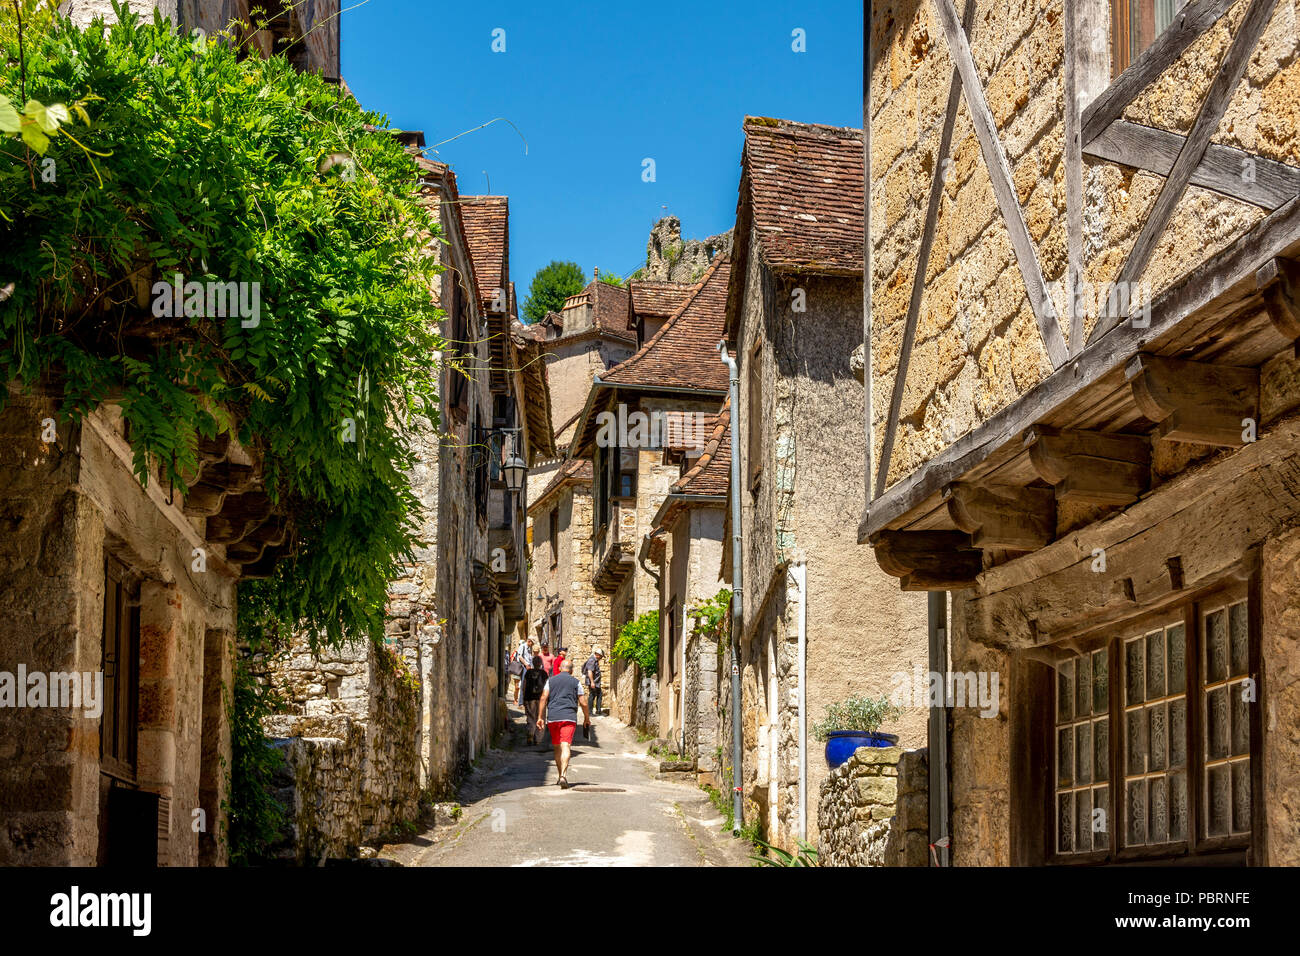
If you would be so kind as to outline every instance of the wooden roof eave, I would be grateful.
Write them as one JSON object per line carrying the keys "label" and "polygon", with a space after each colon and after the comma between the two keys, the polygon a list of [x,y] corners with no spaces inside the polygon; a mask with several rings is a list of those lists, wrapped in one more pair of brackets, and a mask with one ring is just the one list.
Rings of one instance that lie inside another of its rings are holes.
{"label": "wooden roof eave", "polygon": [[[1149,374],[1144,365],[1187,362],[1226,371],[1259,366],[1300,337],[1278,317],[1269,297],[1276,295],[1279,260],[1300,260],[1300,200],[1298,196],[1271,213],[1227,248],[1205,261],[1153,301],[1149,327],[1120,322],[1036,386],[869,503],[859,526],[859,542],[879,545],[885,533],[962,532],[963,495],[977,496],[989,487],[1001,494],[1015,488],[1027,500],[1053,485],[1042,479],[1031,454],[1038,438],[1063,429],[1092,431],[1103,442],[1113,437],[1160,435],[1167,423],[1157,427],[1143,383]],[[892,563],[893,571],[906,579],[908,556]],[[972,507],[999,510],[999,502],[983,498]],[[914,586],[924,587],[925,571],[916,567]],[[1300,276],[1283,261],[1281,271]],[[964,545],[958,554],[970,557]]]}

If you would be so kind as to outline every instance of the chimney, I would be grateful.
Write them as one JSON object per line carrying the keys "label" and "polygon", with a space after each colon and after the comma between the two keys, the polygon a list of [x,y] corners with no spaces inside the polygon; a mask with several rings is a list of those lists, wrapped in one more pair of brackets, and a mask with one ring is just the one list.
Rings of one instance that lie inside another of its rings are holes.
{"label": "chimney", "polygon": [[599,280],[599,268],[595,267],[593,270],[593,274],[595,279]]}

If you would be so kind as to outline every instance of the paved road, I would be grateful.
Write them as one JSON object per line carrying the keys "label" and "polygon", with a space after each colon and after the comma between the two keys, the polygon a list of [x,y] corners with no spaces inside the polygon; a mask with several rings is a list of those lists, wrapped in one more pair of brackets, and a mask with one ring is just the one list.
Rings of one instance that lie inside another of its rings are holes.
{"label": "paved road", "polygon": [[491,750],[482,757],[458,793],[464,812],[457,825],[440,825],[405,844],[386,847],[380,855],[410,866],[749,866],[747,846],[722,831],[724,821],[704,792],[691,784],[655,779],[659,761],[647,757],[632,731],[609,716],[593,719],[593,739],[585,742],[579,725],[567,790],[559,788],[550,743],[529,748],[522,736],[523,711],[511,708],[510,729],[500,749]]}

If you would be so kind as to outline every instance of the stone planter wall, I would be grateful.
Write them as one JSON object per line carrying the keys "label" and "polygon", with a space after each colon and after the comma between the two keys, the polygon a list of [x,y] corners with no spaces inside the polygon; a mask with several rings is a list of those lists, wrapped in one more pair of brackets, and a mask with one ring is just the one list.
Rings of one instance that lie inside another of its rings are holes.
{"label": "stone planter wall", "polygon": [[928,866],[928,753],[927,749],[860,748],[849,760],[831,772],[821,786],[818,814],[820,866]]}

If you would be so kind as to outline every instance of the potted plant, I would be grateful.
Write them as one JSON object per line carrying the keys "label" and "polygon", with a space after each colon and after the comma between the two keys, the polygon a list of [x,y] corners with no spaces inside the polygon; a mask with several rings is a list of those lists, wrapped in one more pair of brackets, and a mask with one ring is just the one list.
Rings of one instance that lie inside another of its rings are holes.
{"label": "potted plant", "polygon": [[813,733],[816,739],[826,743],[825,755],[828,766],[833,769],[844,763],[860,747],[892,747],[898,744],[898,736],[877,732],[880,725],[887,719],[900,714],[901,710],[882,695],[878,698],[859,696],[831,704],[826,708],[824,721],[813,723]]}

